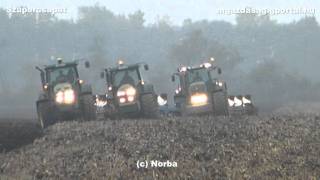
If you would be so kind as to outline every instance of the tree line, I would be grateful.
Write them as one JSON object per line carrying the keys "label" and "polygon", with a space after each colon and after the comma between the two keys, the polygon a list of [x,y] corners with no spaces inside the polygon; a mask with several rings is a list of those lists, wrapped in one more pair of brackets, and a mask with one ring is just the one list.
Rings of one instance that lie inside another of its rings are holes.
{"label": "tree line", "polygon": [[[252,94],[258,104],[262,106],[279,105],[285,104],[290,102],[315,101],[319,100],[319,74],[318,67],[320,66],[318,45],[320,41],[320,31],[318,23],[314,17],[305,17],[300,20],[285,24],[280,24],[273,20],[267,15],[261,16],[254,14],[241,14],[236,17],[236,24],[220,21],[213,21],[203,20],[194,22],[187,18],[181,26],[173,25],[167,17],[161,18],[153,24],[145,24],[144,12],[140,11],[127,15],[119,15],[115,14],[103,6],[96,5],[85,7],[79,7],[78,20],[66,20],[60,19],[50,14],[41,14],[29,13],[24,15],[16,13],[8,14],[4,9],[0,9],[0,101],[8,98],[14,103],[32,104],[35,100],[40,89],[40,81],[38,72],[34,70],[34,65],[42,65],[53,63],[50,57],[62,57],[66,60],[85,58],[91,60],[92,69],[85,73],[85,79],[93,83],[98,94],[105,89],[104,81],[99,79],[99,73],[103,67],[115,66],[117,59],[124,59],[127,63],[140,62],[147,62],[150,66],[151,73],[147,73],[147,80],[154,82],[158,92],[166,92],[170,94],[174,92],[175,84],[170,82],[170,75],[181,65],[195,65],[203,62],[209,58],[214,57],[218,66],[224,70],[221,78],[226,79],[231,94]],[[22,100],[16,97],[27,97]]]}

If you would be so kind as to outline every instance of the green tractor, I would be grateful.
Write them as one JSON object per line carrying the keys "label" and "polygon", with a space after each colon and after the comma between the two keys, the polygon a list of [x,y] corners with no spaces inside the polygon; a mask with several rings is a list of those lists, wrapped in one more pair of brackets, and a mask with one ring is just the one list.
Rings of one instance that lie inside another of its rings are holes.
{"label": "green tractor", "polygon": [[[94,96],[92,94],[92,87],[88,84],[84,84],[84,81],[79,78],[78,67],[78,61],[64,63],[62,59],[58,59],[56,64],[45,66],[43,70],[37,66],[36,69],[40,71],[41,80],[42,86],[42,90],[36,103],[38,118],[40,125],[43,129],[55,123],[59,120],[63,120],[81,118],[85,120],[93,120],[96,116],[96,112],[94,104],[95,102]],[[90,64],[87,60],[85,63],[86,68],[89,68]]]}
{"label": "green tractor", "polygon": [[125,65],[123,61],[119,61],[117,67],[105,69],[105,71],[101,73],[101,78],[106,78],[107,84],[108,90],[107,90],[105,111],[104,112],[105,118],[110,118],[112,119],[126,117],[135,117],[156,118],[160,115],[157,100],[157,96],[154,90],[154,86],[151,84],[149,84],[143,80],[140,70],[142,65],[146,71],[149,69],[147,64],[141,63],[130,65]]}
{"label": "green tractor", "polygon": [[215,78],[216,74],[221,74],[221,69],[213,65],[213,58],[210,62],[201,64],[200,66],[194,67],[182,67],[178,68],[178,72],[172,75],[172,80],[174,83],[176,75],[179,78],[178,87],[175,92],[174,99],[175,107],[179,113],[179,114],[183,116],[187,115],[200,114],[213,114],[219,116],[229,116],[229,107],[228,102],[227,87],[225,82]]}

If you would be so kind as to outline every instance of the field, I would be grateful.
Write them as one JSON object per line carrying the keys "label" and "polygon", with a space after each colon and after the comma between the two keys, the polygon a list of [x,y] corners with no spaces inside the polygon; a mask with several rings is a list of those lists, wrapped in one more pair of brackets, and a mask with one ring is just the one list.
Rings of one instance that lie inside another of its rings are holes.
{"label": "field", "polygon": [[[3,153],[0,153],[0,179],[142,179],[203,179],[316,179],[320,177],[320,118],[317,112],[299,112],[293,109],[282,109],[271,114],[257,116],[227,117],[213,117],[209,116],[181,118],[167,118],[156,120],[130,120],[78,122],[67,122],[59,123],[42,132],[37,129],[33,121],[16,121],[9,123],[1,120],[0,141]],[[137,160],[151,162],[152,160],[176,162],[178,167],[160,167],[137,168]]]}

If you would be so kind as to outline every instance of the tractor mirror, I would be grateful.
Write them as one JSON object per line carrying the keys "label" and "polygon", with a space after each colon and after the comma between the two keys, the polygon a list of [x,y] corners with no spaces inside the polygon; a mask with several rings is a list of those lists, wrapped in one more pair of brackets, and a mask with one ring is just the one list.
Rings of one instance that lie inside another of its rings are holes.
{"label": "tractor mirror", "polygon": [[40,71],[41,82],[44,87],[45,81],[45,74],[43,70],[37,66],[35,68],[39,71]]}
{"label": "tractor mirror", "polygon": [[40,73],[41,78],[41,82],[44,87],[45,81],[45,75],[43,71]]}
{"label": "tractor mirror", "polygon": [[112,83],[110,79],[110,72],[108,71],[106,71],[105,75],[108,87],[113,85],[112,84]]}
{"label": "tractor mirror", "polygon": [[175,80],[175,76],[173,74],[171,77],[171,81],[174,82]]}
{"label": "tractor mirror", "polygon": [[145,63],[144,68],[147,72],[149,70],[149,66],[146,64]]}
{"label": "tractor mirror", "polygon": [[103,79],[104,79],[105,75],[105,73],[103,72],[100,73],[100,78]]}
{"label": "tractor mirror", "polygon": [[218,68],[218,74],[221,74],[222,72],[221,68]]}
{"label": "tractor mirror", "polygon": [[90,62],[88,61],[85,62],[85,67],[88,68],[90,68]]}

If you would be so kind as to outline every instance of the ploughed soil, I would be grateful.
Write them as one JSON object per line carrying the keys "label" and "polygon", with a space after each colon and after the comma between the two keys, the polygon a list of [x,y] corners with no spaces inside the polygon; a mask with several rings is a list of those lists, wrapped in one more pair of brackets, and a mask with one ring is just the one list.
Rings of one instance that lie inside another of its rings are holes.
{"label": "ploughed soil", "polygon": [[42,134],[42,132],[38,126],[36,122],[36,121],[28,119],[11,119],[5,118],[7,119],[0,119],[0,152],[6,152],[13,149],[32,143],[34,139],[39,138]]}
{"label": "ploughed soil", "polygon": [[[64,122],[56,124],[42,132],[38,128],[33,122],[12,121],[7,122],[0,121],[0,144],[3,151],[0,155],[0,179],[137,179],[288,179],[315,179],[320,177],[320,115],[314,112],[300,112],[289,108],[280,110],[272,114],[260,116],[224,117],[215,117],[209,116],[180,118],[166,118],[155,120],[116,120],[81,122]],[[178,167],[151,167],[150,161],[163,161],[162,166],[170,166],[176,162]],[[137,160],[149,162],[148,168],[137,168]]]}

